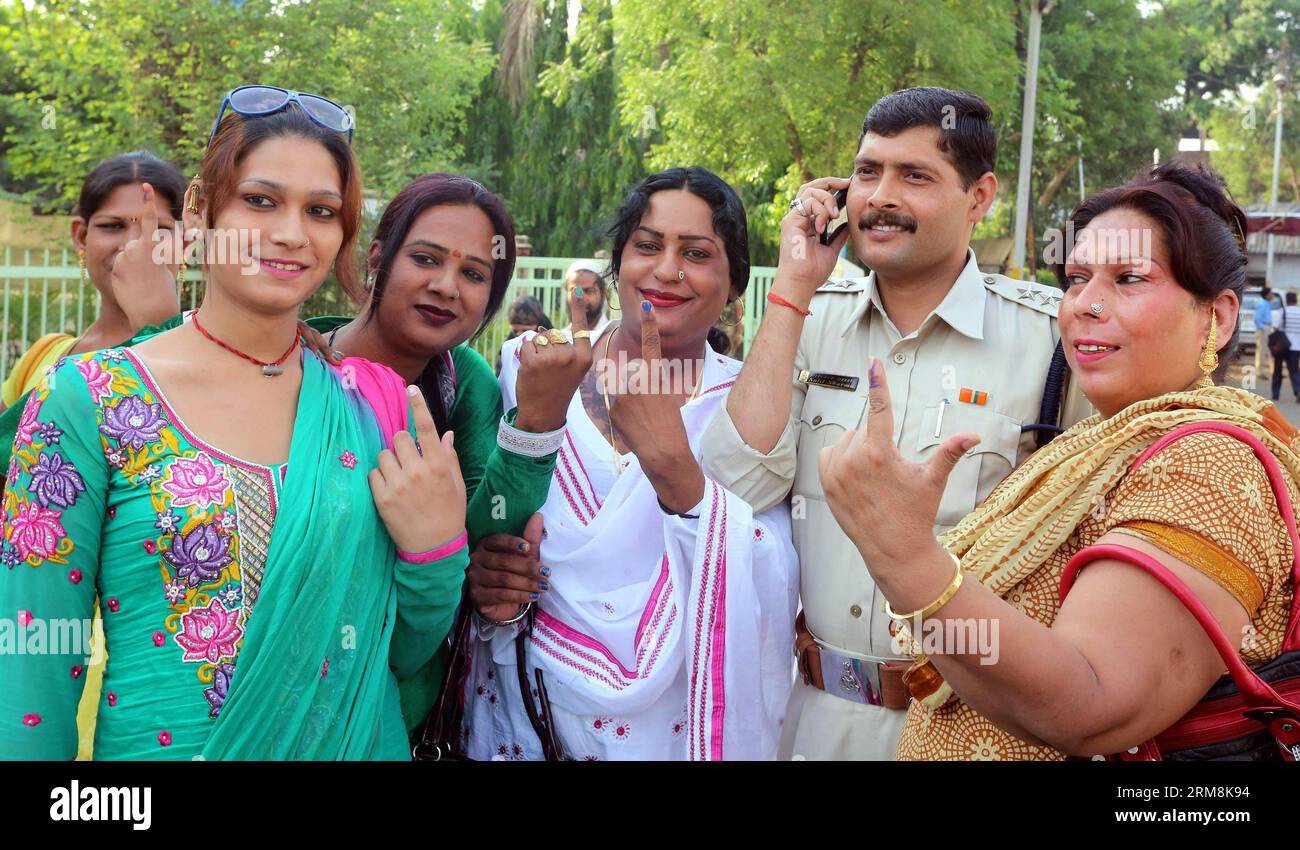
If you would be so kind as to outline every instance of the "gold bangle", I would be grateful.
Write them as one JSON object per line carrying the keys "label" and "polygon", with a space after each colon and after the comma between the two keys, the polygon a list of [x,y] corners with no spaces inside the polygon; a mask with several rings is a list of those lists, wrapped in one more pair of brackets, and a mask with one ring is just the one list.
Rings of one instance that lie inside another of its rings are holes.
{"label": "gold bangle", "polygon": [[590,340],[591,336],[591,332],[588,330],[581,330],[573,333],[573,338],[575,341],[579,339],[586,339]]}
{"label": "gold bangle", "polygon": [[887,599],[885,602],[884,611],[891,619],[899,621],[911,621],[917,618],[926,619],[941,607],[953,598],[962,585],[964,574],[959,559],[955,554],[948,552],[954,563],[955,569],[955,575],[946,589],[933,601],[923,608],[908,614],[902,615],[894,611]]}

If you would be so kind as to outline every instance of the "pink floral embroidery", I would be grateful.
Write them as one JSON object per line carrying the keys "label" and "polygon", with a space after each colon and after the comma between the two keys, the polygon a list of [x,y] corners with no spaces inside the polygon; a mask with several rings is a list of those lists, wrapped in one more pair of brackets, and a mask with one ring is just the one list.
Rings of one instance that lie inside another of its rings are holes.
{"label": "pink floral embroidery", "polygon": [[612,718],[595,718],[592,723],[592,730],[598,734],[602,734],[607,731],[614,724]]}
{"label": "pink floral embroidery", "polygon": [[29,625],[34,619],[32,612],[28,610],[19,610],[17,617],[17,621],[19,625],[25,627]]}
{"label": "pink floral embroidery", "polygon": [[16,432],[17,443],[31,445],[33,435],[41,426],[37,419],[43,400],[33,394],[23,411]]}
{"label": "pink floral embroidery", "polygon": [[325,657],[323,661],[320,677],[323,678],[328,674],[329,664],[328,657]]}
{"label": "pink floral embroidery", "polygon": [[357,458],[349,449],[341,455],[339,459],[346,468],[350,470],[356,466]]}
{"label": "pink floral embroidery", "polygon": [[77,569],[74,569],[69,572],[68,580],[74,584],[78,584],[82,581],[83,575],[81,570]]}
{"label": "pink floral embroidery", "polygon": [[81,675],[84,670],[84,666],[79,664],[72,667],[70,672],[71,678],[78,679]]}
{"label": "pink floral embroidery", "polygon": [[165,637],[164,633],[160,631],[156,631],[153,636],[153,642],[155,646],[162,647],[165,643]]}
{"label": "pink floral embroidery", "polygon": [[31,727],[38,725],[41,721],[40,715],[32,713],[24,715],[23,720],[24,725]]}
{"label": "pink floral embroidery", "polygon": [[146,552],[151,555],[156,553],[157,549],[155,541],[151,540],[145,540],[142,545]]}
{"label": "pink floral embroidery", "polygon": [[106,603],[109,610],[115,613],[119,611],[120,607],[119,601],[115,598],[109,598]]}
{"label": "pink floral embroidery", "polygon": [[212,600],[206,609],[202,608],[193,609],[182,616],[182,630],[175,635],[175,642],[185,650],[184,661],[206,661],[217,664],[222,658],[234,657],[237,644],[243,633],[238,621],[238,612],[228,612],[218,600]]}
{"label": "pink floral embroidery", "polygon": [[75,364],[89,387],[92,401],[97,404],[108,398],[112,395],[111,385],[112,379],[111,373],[105,371],[99,362],[93,359],[79,361]]}
{"label": "pink floral embroidery", "polygon": [[106,696],[109,707],[115,707],[117,703],[117,696],[113,691],[109,691]]}
{"label": "pink floral embroidery", "polygon": [[109,506],[107,509],[107,516],[109,520],[115,519],[116,515],[116,506]]}
{"label": "pink floral embroidery", "polygon": [[172,741],[172,737],[168,731],[164,730],[159,733],[158,738],[160,745],[165,746],[169,746]]}
{"label": "pink floral embroidery", "polygon": [[42,507],[34,503],[28,503],[20,506],[17,513],[9,522],[9,541],[17,551],[20,560],[25,560],[34,555],[42,559],[56,552],[59,542],[67,535],[60,521],[61,511]]}
{"label": "pink floral embroidery", "polygon": [[162,488],[173,495],[172,507],[193,506],[202,509],[224,502],[226,489],[231,485],[223,470],[217,466],[207,454],[200,452],[195,459],[177,459],[169,466],[167,479]]}
{"label": "pink floral embroidery", "polygon": [[613,727],[613,734],[616,740],[625,741],[630,735],[630,725],[626,722],[621,722]]}

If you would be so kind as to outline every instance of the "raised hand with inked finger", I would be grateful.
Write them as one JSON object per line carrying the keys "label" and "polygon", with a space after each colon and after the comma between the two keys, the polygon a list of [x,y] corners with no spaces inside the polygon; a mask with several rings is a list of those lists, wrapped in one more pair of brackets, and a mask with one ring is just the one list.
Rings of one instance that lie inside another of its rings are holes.
{"label": "raised hand with inked finger", "polygon": [[171,234],[159,233],[157,209],[154,202],[154,188],[148,183],[143,183],[143,202],[138,236],[125,243],[113,262],[110,279],[113,297],[126,315],[133,329],[161,323],[180,312],[176,283],[181,257],[173,256],[174,252],[169,245],[159,243],[171,241]]}
{"label": "raised hand with inked finger", "polygon": [[610,416],[614,429],[638,460],[664,506],[675,513],[686,512],[704,497],[704,476],[690,447],[679,403],[681,388],[669,386],[673,373],[682,374],[683,370],[666,370],[662,359],[660,335],[655,310],[650,301],[643,301],[641,319],[641,360],[628,365],[640,373],[629,377],[628,392],[620,392],[611,405]]}
{"label": "raised hand with inked finger", "polygon": [[948,436],[929,459],[921,464],[903,458],[894,442],[893,418],[883,364],[873,357],[869,372],[869,403],[865,427],[846,431],[835,445],[824,448],[819,455],[819,471],[823,490],[837,522],[855,544],[874,574],[936,545],[933,529],[942,495],[950,473],[963,455],[980,442],[979,436],[968,432]]}
{"label": "raised hand with inked finger", "polygon": [[465,530],[466,491],[454,445],[454,432],[448,431],[439,439],[435,425],[418,387],[407,386],[408,405],[416,430],[415,440],[405,429],[393,435],[393,448],[380,451],[377,467],[369,472],[369,482],[376,507],[398,549],[409,554],[427,552],[455,538]]}
{"label": "raised hand with inked finger", "polygon": [[592,365],[592,349],[585,308],[581,302],[582,289],[578,286],[572,295],[573,339],[571,344],[561,331],[540,331],[526,338],[519,348],[520,360],[516,389],[518,410],[514,424],[519,430],[534,433],[544,433],[564,427],[568,407],[579,385]]}

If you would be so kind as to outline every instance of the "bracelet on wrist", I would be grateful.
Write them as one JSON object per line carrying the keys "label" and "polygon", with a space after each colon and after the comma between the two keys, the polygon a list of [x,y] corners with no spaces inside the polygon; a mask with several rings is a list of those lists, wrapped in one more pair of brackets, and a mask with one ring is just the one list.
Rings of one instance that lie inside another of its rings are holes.
{"label": "bracelet on wrist", "polygon": [[661,510],[666,514],[677,516],[686,519],[699,519],[699,515],[697,514],[682,513],[670,510],[663,502],[662,499],[657,497],[658,504]]}
{"label": "bracelet on wrist", "polygon": [[917,618],[925,619],[933,615],[936,611],[953,598],[961,587],[964,577],[964,571],[957,556],[951,552],[947,552],[954,564],[955,570],[954,576],[947,588],[934,600],[922,608],[907,614],[900,614],[894,611],[887,599],[884,604],[884,612],[892,619],[896,621],[913,621]]}
{"label": "bracelet on wrist", "polygon": [[514,624],[525,617],[529,612],[533,606],[532,602],[521,604],[517,614],[506,620],[496,620],[485,616],[475,608],[474,614],[487,624],[496,627],[502,627]]}
{"label": "bracelet on wrist", "polygon": [[519,455],[536,458],[545,456],[558,451],[563,442],[566,430],[565,426],[550,432],[537,434],[517,429],[504,417],[500,420],[497,437],[497,444],[502,449]]}
{"label": "bracelet on wrist", "polygon": [[467,531],[462,531],[459,535],[444,543],[431,549],[416,553],[408,552],[398,548],[397,557],[401,562],[413,564],[423,564],[432,562],[448,556],[466,548],[468,544]]}
{"label": "bracelet on wrist", "polygon": [[800,307],[774,293],[769,292],[765,298],[771,303],[786,307],[797,312],[803,316],[808,317],[812,315],[811,311]]}

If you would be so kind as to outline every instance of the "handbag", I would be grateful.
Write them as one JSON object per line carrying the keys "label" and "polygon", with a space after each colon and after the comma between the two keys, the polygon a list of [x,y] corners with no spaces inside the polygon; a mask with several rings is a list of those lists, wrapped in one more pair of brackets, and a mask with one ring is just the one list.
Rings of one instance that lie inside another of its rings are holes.
{"label": "handbag", "polygon": [[469,671],[471,606],[466,596],[462,601],[449,638],[450,655],[441,688],[434,706],[426,717],[412,749],[412,760],[417,761],[471,761],[465,753],[460,732],[464,713],[464,683]]}
{"label": "handbag", "polygon": [[1281,327],[1273,330],[1268,337],[1267,342],[1270,352],[1275,356],[1285,356],[1291,349],[1291,345],[1290,340],[1285,331],[1286,317],[1285,306],[1283,306],[1282,311],[1283,318]]}
{"label": "handbag", "polygon": [[516,635],[515,643],[518,679],[522,699],[531,725],[540,743],[544,758],[548,762],[573,760],[563,746],[551,723],[553,717],[542,670],[535,668],[536,691],[530,687],[527,669],[526,647],[531,637],[535,621],[536,607],[530,607],[525,627]]}
{"label": "handbag", "polygon": [[1292,581],[1293,597],[1288,626],[1279,657],[1253,670],[1245,664],[1204,603],[1173,572],[1148,554],[1123,546],[1104,543],[1086,548],[1071,558],[1061,579],[1060,596],[1063,601],[1083,566],[1100,558],[1121,560],[1145,570],[1170,590],[1197,620],[1217,649],[1228,671],[1184,717],[1151,740],[1108,759],[1124,761],[1300,761],[1300,575],[1300,537],[1284,475],[1276,459],[1256,436],[1238,426],[1221,422],[1200,422],[1178,427],[1156,441],[1139,456],[1130,468],[1135,470],[1174,441],[1194,433],[1219,432],[1247,443],[1264,465],[1293,547]]}

